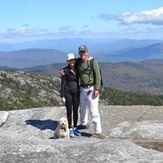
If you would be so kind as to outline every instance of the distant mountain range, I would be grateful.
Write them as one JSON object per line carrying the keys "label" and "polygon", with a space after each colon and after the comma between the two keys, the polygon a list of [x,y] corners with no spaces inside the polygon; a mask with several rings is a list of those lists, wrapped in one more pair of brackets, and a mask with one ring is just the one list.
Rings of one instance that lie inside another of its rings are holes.
{"label": "distant mountain range", "polygon": [[15,51],[7,52],[0,52],[0,66],[4,66],[18,68],[32,67],[40,65],[44,65],[61,62],[65,62],[67,57],[67,53],[51,49],[26,49],[24,50]]}
{"label": "distant mountain range", "polygon": [[11,51],[27,49],[52,49],[65,52],[67,53],[72,52],[76,54],[79,46],[84,44],[88,46],[89,51],[91,55],[104,54],[108,54],[108,52],[119,51],[117,50],[132,48],[139,48],[147,46],[158,43],[163,43],[163,40],[153,40],[149,39],[144,40],[126,39],[111,39],[113,38],[105,39],[94,39],[76,38],[61,38],[63,39],[40,40],[27,42],[17,43],[0,43],[0,51]]}
{"label": "distant mountain range", "polygon": [[163,40],[149,40],[111,39],[87,39],[75,38],[73,39],[45,40],[41,40],[30,42],[18,43],[12,44],[8,44],[0,43],[0,69],[17,71],[34,72],[38,73],[47,74],[59,75],[59,71],[63,66],[67,65],[66,58],[67,60],[67,54],[71,52],[75,53],[76,57],[78,57],[78,47],[82,44],[88,45],[89,54],[95,58],[99,63],[102,70],[104,81],[105,86],[118,89],[127,91],[131,91],[152,94],[163,94]]}
{"label": "distant mountain range", "polygon": [[18,68],[26,68],[56,63],[62,63],[66,62],[67,54],[71,52],[75,53],[76,57],[78,57],[78,48],[81,44],[85,44],[88,46],[89,54],[95,58],[99,62],[114,62],[131,61],[138,62],[149,59],[163,59],[163,41],[159,40],[133,40],[125,39],[121,40],[109,39],[61,39],[59,40],[41,40],[30,42],[21,43],[13,44],[5,44],[0,43],[0,66],[4,66]]}
{"label": "distant mountain range", "polygon": [[[131,91],[139,93],[156,94],[163,94],[163,59],[155,59],[151,60],[146,60],[141,62],[135,63],[137,62],[121,62],[117,63],[103,62],[99,62],[100,67],[101,67],[104,85],[106,87],[108,87],[125,91]],[[66,61],[65,63],[58,63],[46,65],[38,66],[30,68],[22,68],[22,69],[6,67],[0,67],[0,71],[1,70],[22,71],[31,73],[46,74],[51,75],[60,76],[59,70],[63,68],[63,67],[67,65]]]}
{"label": "distant mountain range", "polygon": [[130,62],[110,63],[100,63],[100,66],[102,70],[104,83],[105,85],[110,87],[113,88],[125,91],[131,91],[139,93],[156,94],[163,94],[163,59],[158,59],[160,60],[146,60],[138,63]]}
{"label": "distant mountain range", "polygon": [[135,48],[123,49],[112,53],[108,53],[108,54],[101,56],[103,57],[96,56],[97,60],[101,61],[102,62],[108,61],[113,62],[131,61],[141,61],[149,59],[163,59],[163,43],[156,43],[158,44],[154,44],[147,46],[139,48]]}
{"label": "distant mountain range", "polygon": [[[163,94],[163,59],[158,59],[160,60],[146,60],[138,63],[130,62],[121,62],[117,63],[99,62],[100,67],[102,71],[104,86],[125,91],[131,91],[139,93],[156,94]],[[56,64],[34,67],[33,68],[21,69],[22,71],[34,73],[47,74],[56,75],[60,75],[59,70],[63,68],[63,67],[67,65],[67,63],[56,63]]]}

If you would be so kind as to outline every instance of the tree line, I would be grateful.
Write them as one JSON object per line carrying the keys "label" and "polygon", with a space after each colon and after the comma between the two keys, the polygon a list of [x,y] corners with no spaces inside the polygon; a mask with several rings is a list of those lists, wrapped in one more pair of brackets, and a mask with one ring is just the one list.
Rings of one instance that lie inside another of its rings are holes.
{"label": "tree line", "polygon": [[[46,107],[59,106],[60,94],[60,80],[59,78],[52,75],[43,75],[31,73],[22,73],[6,71],[4,72],[5,71],[1,72],[0,73],[0,110],[7,110],[26,109],[31,108]],[[104,87],[104,88],[100,96],[100,101],[102,104],[109,105],[146,105],[159,106],[163,105],[163,95],[153,95],[130,92],[127,92],[107,87]],[[15,75],[16,79],[12,77],[13,73]],[[23,80],[23,85],[22,83]]]}
{"label": "tree line", "polygon": [[108,105],[146,105],[159,106],[163,105],[163,95],[153,95],[138,93],[127,91],[129,92],[110,88],[108,87],[104,87],[103,92],[101,94],[101,98],[100,96],[101,101],[106,101],[104,102]]}

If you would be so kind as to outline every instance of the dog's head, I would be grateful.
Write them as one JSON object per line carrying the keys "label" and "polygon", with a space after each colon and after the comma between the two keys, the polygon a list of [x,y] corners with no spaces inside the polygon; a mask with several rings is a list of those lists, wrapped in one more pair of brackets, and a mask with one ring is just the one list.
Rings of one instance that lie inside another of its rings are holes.
{"label": "dog's head", "polygon": [[62,129],[64,129],[68,127],[68,123],[67,118],[62,117],[61,119],[60,117],[59,124]]}

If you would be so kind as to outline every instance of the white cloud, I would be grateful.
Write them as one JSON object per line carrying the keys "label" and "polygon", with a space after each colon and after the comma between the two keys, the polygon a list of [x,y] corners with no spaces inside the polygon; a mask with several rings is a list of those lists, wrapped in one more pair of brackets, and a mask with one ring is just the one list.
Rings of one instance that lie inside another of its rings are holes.
{"label": "white cloud", "polygon": [[65,26],[65,28],[60,28],[59,30],[55,30],[51,31],[48,29],[44,29],[36,27],[31,27],[31,28],[23,26],[16,28],[11,28],[2,33],[0,33],[0,42],[14,42],[12,43],[20,42],[36,40],[43,39],[53,39],[66,38],[64,37],[70,38],[74,38],[78,37],[85,38],[124,38],[147,39],[162,39],[163,28],[162,26],[154,25],[149,26],[145,28],[140,26],[135,27],[133,26],[124,26],[124,28],[118,31],[117,30],[109,31],[99,31],[101,32],[94,31],[89,29],[87,25],[83,25],[85,26],[80,29],[82,30],[73,30],[72,31],[71,26]]}
{"label": "white cloud", "polygon": [[126,24],[140,23],[140,24],[144,23],[147,24],[149,23],[159,25],[163,25],[163,7],[160,8],[155,10],[148,11],[144,11],[136,13],[124,13],[118,16],[117,17],[117,21],[118,19],[121,23]]}
{"label": "white cloud", "polygon": [[71,30],[73,27],[69,25],[68,26],[64,26],[59,28],[59,30]]}
{"label": "white cloud", "polygon": [[14,42],[12,41],[17,42],[27,41],[29,40],[38,39],[41,35],[41,37],[47,34],[48,33],[48,29],[38,29],[37,27],[29,28],[28,26],[22,25],[24,26],[21,26],[17,28],[11,28],[5,29],[7,30],[1,33],[0,32],[0,36],[1,42],[11,42],[9,41]]}
{"label": "white cloud", "polygon": [[35,29],[23,27],[19,27],[17,28],[12,28],[8,29],[3,33],[6,35],[23,35],[35,32]]}
{"label": "white cloud", "polygon": [[1,33],[0,34],[0,42],[18,42],[34,40],[41,39],[52,39],[56,38],[71,37],[69,36],[73,37],[77,35],[77,32],[74,30],[70,30],[74,27],[70,26],[66,26],[62,27],[57,30],[53,31],[51,31],[48,29],[43,29],[36,27],[29,28],[29,26],[24,25],[17,28],[9,28],[5,31]]}
{"label": "white cloud", "polygon": [[126,25],[129,24],[136,24],[134,23],[141,24],[148,24],[163,25],[163,7],[153,10],[149,11],[143,11],[135,13],[127,12],[128,13],[123,13],[119,15],[115,16],[108,14],[101,14],[100,13],[99,18],[104,20],[106,21],[109,21],[113,19],[116,20],[117,20],[122,24]]}

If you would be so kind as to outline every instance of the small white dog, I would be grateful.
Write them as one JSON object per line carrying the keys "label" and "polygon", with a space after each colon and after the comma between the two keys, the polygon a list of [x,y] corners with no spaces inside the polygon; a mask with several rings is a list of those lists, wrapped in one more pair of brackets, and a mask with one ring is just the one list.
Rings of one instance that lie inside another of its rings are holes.
{"label": "small white dog", "polygon": [[61,117],[58,123],[58,125],[54,133],[54,138],[53,136],[54,139],[61,138],[69,138],[69,133],[68,122],[67,118],[62,117],[62,119]]}

